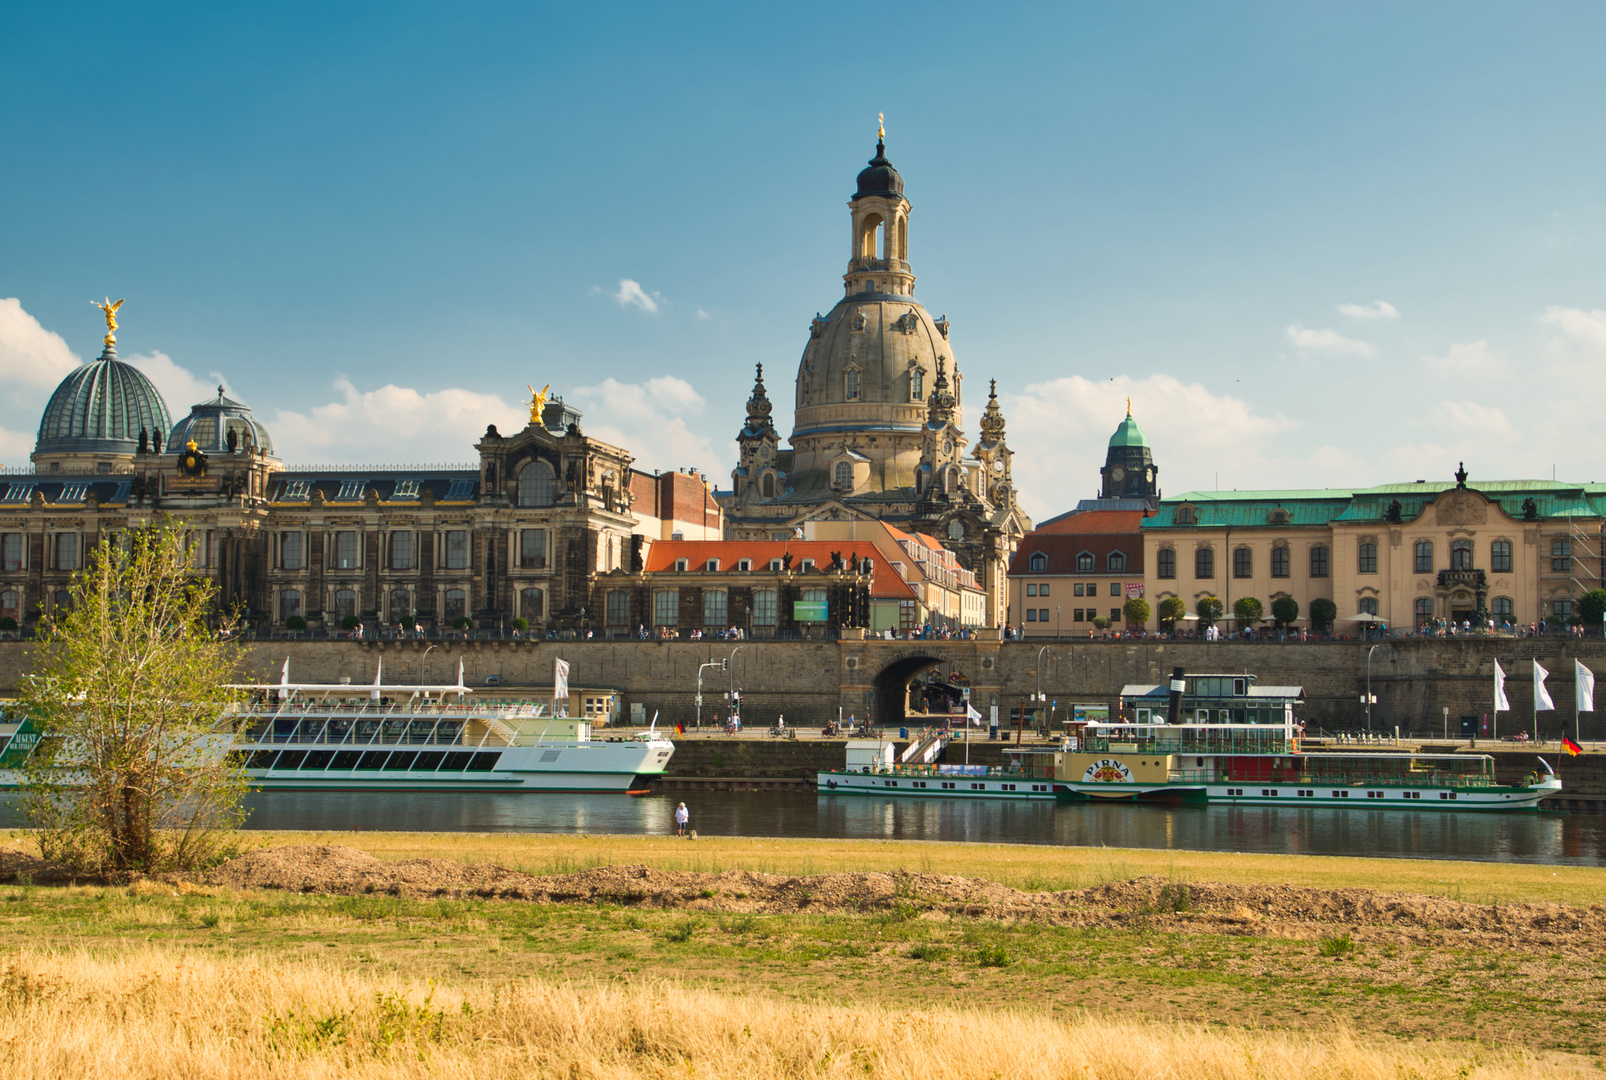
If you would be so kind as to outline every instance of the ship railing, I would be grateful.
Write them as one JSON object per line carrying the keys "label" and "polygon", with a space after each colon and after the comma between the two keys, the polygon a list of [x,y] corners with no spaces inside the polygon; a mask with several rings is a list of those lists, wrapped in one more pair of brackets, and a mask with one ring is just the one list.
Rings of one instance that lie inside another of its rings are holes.
{"label": "ship railing", "polygon": [[1051,765],[1030,766],[1019,768],[1003,766],[979,766],[967,767],[970,771],[962,772],[942,771],[943,767],[938,765],[895,765],[891,770],[882,770],[881,775],[925,778],[929,777],[950,780],[985,779],[1028,780],[1053,780],[1054,770]]}

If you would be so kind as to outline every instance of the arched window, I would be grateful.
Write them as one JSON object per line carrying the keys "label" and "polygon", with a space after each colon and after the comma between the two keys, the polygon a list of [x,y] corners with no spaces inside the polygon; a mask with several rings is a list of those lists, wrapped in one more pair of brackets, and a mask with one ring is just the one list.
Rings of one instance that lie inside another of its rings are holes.
{"label": "arched window", "polygon": [[1417,541],[1414,545],[1415,573],[1431,573],[1433,569],[1433,542],[1425,541]]}
{"label": "arched window", "polygon": [[1214,556],[1213,549],[1209,547],[1198,547],[1195,553],[1195,579],[1212,579],[1214,575]]}
{"label": "arched window", "polygon": [[1512,572],[1512,545],[1510,541],[1498,540],[1491,543],[1491,553],[1490,568],[1492,572]]}
{"label": "arched window", "polygon": [[1473,545],[1470,539],[1457,539],[1451,542],[1450,557],[1451,555],[1450,568],[1453,571],[1473,570]]}
{"label": "arched window", "polygon": [[859,396],[859,371],[850,369],[844,375],[844,392],[846,400],[857,400]]}
{"label": "arched window", "polygon": [[728,591],[723,589],[707,589],[702,592],[703,614],[703,626],[709,628],[718,628],[728,624]]}
{"label": "arched window", "polygon": [[1490,602],[1490,613],[1498,624],[1512,623],[1514,614],[1514,607],[1512,599],[1508,597],[1495,597]]}
{"label": "arched window", "polygon": [[1029,570],[1032,572],[1046,572],[1048,568],[1048,559],[1045,553],[1039,552],[1034,552],[1029,559]]}
{"label": "arched window", "polygon": [[279,615],[281,622],[302,615],[302,595],[300,591],[295,589],[287,589],[279,592]]}
{"label": "arched window", "polygon": [[1078,554],[1076,558],[1076,569],[1080,572],[1092,572],[1095,568],[1095,559],[1092,553],[1084,551]]}
{"label": "arched window", "polygon": [[1365,542],[1358,545],[1357,550],[1357,573],[1374,574],[1378,572],[1377,565],[1377,544],[1372,542]]}
{"label": "arched window", "polygon": [[1183,506],[1176,511],[1175,518],[1176,525],[1192,525],[1196,523],[1195,511],[1193,507],[1187,506]]}
{"label": "arched window", "polygon": [[351,589],[339,589],[334,593],[335,614],[340,618],[356,615],[357,593]]}
{"label": "arched window", "polygon": [[71,609],[71,594],[69,590],[59,590],[54,593],[54,608],[64,614]]}
{"label": "arched window", "polygon": [[1253,562],[1251,549],[1247,547],[1239,547],[1233,551],[1233,572],[1235,578],[1249,578],[1253,576]]}
{"label": "arched window", "polygon": [[1315,578],[1325,578],[1329,576],[1329,551],[1327,547],[1322,545],[1316,545],[1311,548],[1309,553],[1310,563],[1310,577]]}
{"label": "arched window", "polygon": [[449,622],[459,618],[466,616],[466,592],[461,589],[447,589],[444,595],[445,607],[444,615]]}
{"label": "arched window", "polygon": [[1291,561],[1290,550],[1286,545],[1274,546],[1271,552],[1271,577],[1276,578],[1289,578],[1291,571]]}
{"label": "arched window", "polygon": [[766,472],[762,477],[761,486],[761,494],[764,499],[773,498],[775,494],[775,477],[773,473]]}
{"label": "arched window", "polygon": [[411,597],[409,591],[402,589],[390,591],[389,600],[389,614],[392,621],[397,620],[404,616],[411,615]]}
{"label": "arched window", "polygon": [[923,370],[917,367],[912,370],[911,375],[911,399],[915,401],[921,401],[924,397],[923,384],[924,386]]}
{"label": "arched window", "polygon": [[962,522],[955,520],[949,523],[947,531],[948,538],[952,540],[962,540],[965,535],[965,528]]}
{"label": "arched window", "polygon": [[944,470],[943,477],[943,486],[944,492],[951,495],[957,490],[958,470],[952,466]]}
{"label": "arched window", "polygon": [[846,460],[836,463],[835,470],[835,485],[842,490],[849,490],[853,487],[852,464]]}
{"label": "arched window", "polygon": [[1421,626],[1433,620],[1433,599],[1428,597],[1420,597],[1414,602],[1415,620],[1417,626]]}
{"label": "arched window", "polygon": [[757,626],[773,627],[777,624],[778,614],[777,594],[775,590],[767,589],[753,590],[752,597],[752,625]]}
{"label": "arched window", "polygon": [[1107,567],[1110,572],[1123,572],[1126,567],[1126,560],[1123,552],[1112,552],[1107,557]]}
{"label": "arched window", "polygon": [[1378,600],[1374,597],[1364,597],[1359,600],[1358,605],[1358,612],[1375,616],[1378,614]]}
{"label": "arched window", "polygon": [[605,609],[605,621],[607,626],[619,628],[628,627],[630,620],[630,593],[626,590],[612,590],[607,593]]}
{"label": "arched window", "polygon": [[862,221],[859,243],[859,257],[873,259],[878,257],[878,253],[882,248],[884,236],[884,220],[879,214],[870,214]]}
{"label": "arched window", "polygon": [[1551,546],[1552,564],[1552,571],[1558,573],[1566,573],[1571,571],[1571,544],[1569,540],[1554,540]]}
{"label": "arched window", "polygon": [[544,591],[538,588],[527,588],[520,591],[519,599],[519,615],[533,624],[544,618]]}
{"label": "arched window", "polygon": [[21,616],[20,605],[20,593],[14,590],[0,591],[0,618],[10,618],[14,620],[20,620]]}
{"label": "arched window", "polygon": [[1157,576],[1161,579],[1174,579],[1176,575],[1175,556],[1174,549],[1167,548],[1157,551]]}
{"label": "arched window", "polygon": [[555,496],[555,473],[551,465],[545,461],[537,459],[526,464],[520,471],[518,481],[518,506],[539,508],[554,506]]}

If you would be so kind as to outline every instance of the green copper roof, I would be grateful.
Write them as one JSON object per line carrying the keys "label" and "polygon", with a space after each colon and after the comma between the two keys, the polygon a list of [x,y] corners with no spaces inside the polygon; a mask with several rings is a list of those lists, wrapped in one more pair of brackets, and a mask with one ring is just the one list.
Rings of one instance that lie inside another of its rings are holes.
{"label": "green copper roof", "polygon": [[[1156,514],[1142,522],[1143,529],[1176,527],[1175,512],[1183,503],[1197,507],[1197,526],[1258,527],[1271,525],[1273,511],[1284,510],[1288,526],[1319,525],[1335,522],[1383,522],[1393,501],[1400,502],[1400,520],[1412,522],[1434,498],[1457,488],[1453,482],[1422,482],[1384,485],[1369,488],[1261,490],[1218,492],[1191,492],[1163,500]],[[1606,516],[1606,485],[1534,480],[1514,480],[1468,484],[1469,489],[1491,500],[1512,519],[1524,518],[1524,501],[1533,500],[1539,519]]]}
{"label": "green copper roof", "polygon": [[1140,447],[1146,448],[1150,446],[1136,421],[1129,412],[1107,444],[1111,448]]}

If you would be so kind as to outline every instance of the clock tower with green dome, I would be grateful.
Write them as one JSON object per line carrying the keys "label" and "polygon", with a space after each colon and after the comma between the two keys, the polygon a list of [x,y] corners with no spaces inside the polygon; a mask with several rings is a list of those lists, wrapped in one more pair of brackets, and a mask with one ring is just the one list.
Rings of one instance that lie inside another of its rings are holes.
{"label": "clock tower with green dome", "polygon": [[1153,462],[1150,445],[1133,416],[1129,398],[1126,416],[1109,440],[1106,461],[1101,471],[1102,481],[1100,499],[1142,499],[1153,507],[1158,503],[1157,468]]}

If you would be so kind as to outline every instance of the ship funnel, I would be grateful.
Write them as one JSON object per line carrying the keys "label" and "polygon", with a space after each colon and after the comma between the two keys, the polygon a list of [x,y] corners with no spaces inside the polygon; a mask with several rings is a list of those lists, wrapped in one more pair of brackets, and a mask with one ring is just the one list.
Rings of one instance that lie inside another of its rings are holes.
{"label": "ship funnel", "polygon": [[1183,693],[1185,686],[1184,667],[1178,666],[1173,668],[1169,686],[1168,723],[1174,725],[1181,723],[1181,706]]}

